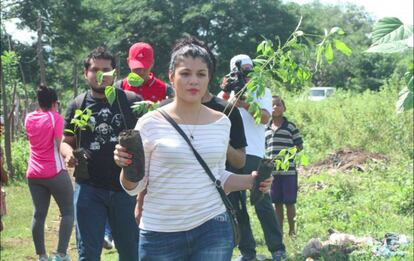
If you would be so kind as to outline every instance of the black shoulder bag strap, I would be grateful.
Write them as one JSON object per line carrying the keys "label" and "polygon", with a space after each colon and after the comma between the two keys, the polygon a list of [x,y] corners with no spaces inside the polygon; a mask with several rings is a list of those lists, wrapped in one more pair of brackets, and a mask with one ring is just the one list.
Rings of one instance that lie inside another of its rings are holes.
{"label": "black shoulder bag strap", "polygon": [[217,180],[206,163],[195,149],[187,136],[174,120],[163,110],[161,109],[159,110],[158,110],[164,117],[177,131],[184,139],[188,144],[192,150],[195,156],[207,174],[213,182],[222,199],[227,210],[231,212],[231,214],[235,214],[234,208],[233,207],[225,192],[222,187],[221,184],[220,180]]}

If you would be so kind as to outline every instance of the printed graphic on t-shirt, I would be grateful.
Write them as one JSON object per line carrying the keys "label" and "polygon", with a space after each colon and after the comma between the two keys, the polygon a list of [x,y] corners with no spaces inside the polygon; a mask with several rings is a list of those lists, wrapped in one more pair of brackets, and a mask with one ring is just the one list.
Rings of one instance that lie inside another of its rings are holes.
{"label": "printed graphic on t-shirt", "polygon": [[95,131],[94,140],[90,144],[90,151],[96,151],[101,149],[103,145],[110,143],[117,143],[118,139],[117,138],[117,134],[119,130],[122,126],[122,118],[121,114],[113,114],[109,108],[105,107],[101,108],[99,112],[94,112],[90,118],[89,122],[94,126],[94,133]]}

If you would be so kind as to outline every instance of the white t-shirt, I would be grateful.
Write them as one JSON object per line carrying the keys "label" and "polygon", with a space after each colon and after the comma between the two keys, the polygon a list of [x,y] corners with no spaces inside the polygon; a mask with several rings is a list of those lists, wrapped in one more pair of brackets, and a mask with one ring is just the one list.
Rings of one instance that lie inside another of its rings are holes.
{"label": "white t-shirt", "polygon": [[[130,191],[125,191],[131,195],[135,195],[147,187],[147,193],[144,200],[142,217],[140,223],[140,229],[161,232],[169,232],[186,231],[196,227],[216,216],[226,211],[224,204],[214,184],[195,157],[193,152],[181,135],[176,131],[172,125],[156,112],[150,112],[140,118],[135,128],[140,131],[145,153],[145,178],[141,180],[136,188]],[[217,179],[221,180],[222,185],[232,173],[225,171],[226,154],[229,141],[230,121],[224,114],[220,119],[210,124],[198,125],[179,125],[188,136],[191,131],[194,138],[192,144],[207,164]]]}
{"label": "white t-shirt", "polygon": [[[266,124],[256,124],[255,120],[251,114],[245,109],[238,107],[243,120],[243,124],[247,142],[246,153],[247,155],[251,155],[263,158],[265,151],[265,134]],[[270,90],[266,87],[264,96],[258,99],[257,99],[253,93],[252,95],[255,100],[259,104],[262,109],[267,110],[271,115],[272,111],[272,96]]]}

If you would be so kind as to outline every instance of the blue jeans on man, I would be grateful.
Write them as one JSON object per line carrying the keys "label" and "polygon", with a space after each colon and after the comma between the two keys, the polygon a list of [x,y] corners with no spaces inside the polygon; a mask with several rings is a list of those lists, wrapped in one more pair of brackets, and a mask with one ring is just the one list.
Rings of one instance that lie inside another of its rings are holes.
{"label": "blue jeans on man", "polygon": [[99,261],[101,255],[105,230],[105,224],[107,219],[112,230],[112,234],[119,256],[119,261],[138,261],[138,252],[139,230],[134,217],[135,197],[130,196],[124,191],[113,191],[95,187],[85,184],[76,183],[74,197],[76,224],[76,235],[79,261]]}
{"label": "blue jeans on man", "polygon": [[[266,244],[269,251],[273,255],[279,251],[284,251],[285,247],[283,243],[283,236],[280,229],[279,223],[275,214],[275,213],[270,196],[267,192],[263,199],[255,205],[255,210],[261,225],[264,235]],[[237,217],[239,224],[241,239],[240,237],[239,249],[243,257],[242,260],[254,260],[256,256],[256,244],[251,227],[246,205],[246,191],[236,192],[240,194],[238,203],[236,197],[230,197],[237,210]],[[246,174],[258,169],[261,158],[256,156],[246,155],[246,163],[243,172]]]}

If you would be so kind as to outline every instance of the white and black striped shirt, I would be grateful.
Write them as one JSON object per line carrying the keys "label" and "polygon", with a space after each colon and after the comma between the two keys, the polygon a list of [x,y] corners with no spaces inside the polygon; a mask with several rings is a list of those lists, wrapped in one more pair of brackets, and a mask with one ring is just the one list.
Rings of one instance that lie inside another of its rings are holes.
{"label": "white and black striped shirt", "polygon": [[[135,189],[126,192],[134,196],[147,186],[147,193],[144,200],[142,217],[140,224],[140,229],[162,232],[168,232],[187,231],[200,225],[219,214],[225,212],[225,207],[219,194],[213,183],[195,157],[193,152],[181,135],[177,132],[168,121],[151,111],[139,119],[135,129],[139,130],[143,141],[145,156],[145,176]],[[224,115],[213,123],[201,125],[188,125],[178,124],[189,137],[191,133],[194,138],[192,144],[207,164],[216,178],[224,184],[231,173],[225,170],[226,154],[229,140],[230,120]]]}
{"label": "white and black striped shirt", "polygon": [[[302,145],[303,141],[299,131],[295,125],[283,116],[284,120],[281,126],[275,130],[272,127],[272,121],[267,125],[265,133],[265,154],[266,158],[275,158],[282,149],[287,149],[292,147]],[[287,172],[282,170],[273,172],[273,174],[296,175],[296,169],[295,162],[291,161]]]}

